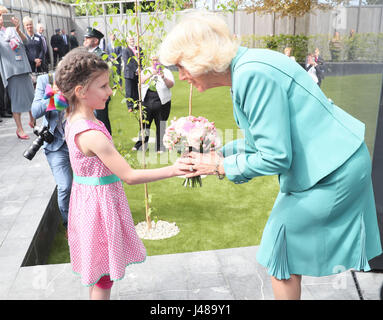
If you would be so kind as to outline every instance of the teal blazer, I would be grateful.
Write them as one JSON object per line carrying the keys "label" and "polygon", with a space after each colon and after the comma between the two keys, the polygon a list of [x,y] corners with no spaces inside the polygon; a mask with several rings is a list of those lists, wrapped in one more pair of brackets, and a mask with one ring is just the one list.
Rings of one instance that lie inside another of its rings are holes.
{"label": "teal blazer", "polygon": [[318,86],[301,66],[287,56],[274,51],[263,49],[251,49],[240,47],[231,65],[233,111],[235,120],[244,133],[244,139],[236,140],[226,144],[223,148],[225,174],[228,179],[236,183],[244,183],[255,177],[265,175],[279,175],[280,188],[283,193],[304,191],[312,187],[320,180],[338,168],[360,147],[364,140],[365,127],[363,123],[349,115],[327,98]]}

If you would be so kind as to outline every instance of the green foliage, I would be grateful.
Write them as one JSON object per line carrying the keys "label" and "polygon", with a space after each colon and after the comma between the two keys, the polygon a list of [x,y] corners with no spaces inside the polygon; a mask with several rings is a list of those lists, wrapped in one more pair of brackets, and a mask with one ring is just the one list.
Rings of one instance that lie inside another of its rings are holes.
{"label": "green foliage", "polygon": [[[279,34],[281,35],[268,36],[246,35],[241,37],[241,45],[256,48],[269,48],[278,51],[283,52],[285,47],[292,47],[292,53],[298,62],[304,62],[307,54],[314,52],[315,48],[319,48],[322,56],[326,61],[331,61],[331,57],[329,47],[330,36],[327,34],[317,34],[309,36],[299,35],[291,35]],[[341,46],[340,61],[358,61],[379,62],[383,62],[383,33],[357,33],[352,39],[347,36],[340,36]]]}
{"label": "green foliage", "polygon": [[282,0],[284,1],[276,0],[255,0],[251,1],[243,0],[236,0],[235,2],[238,4],[242,4],[248,13],[256,12],[260,14],[264,14],[273,13],[280,17],[300,17],[316,9],[323,10],[328,10],[338,5],[343,4],[348,4],[349,0],[320,0],[322,1],[314,0]]}
{"label": "green foliage", "polygon": [[266,48],[278,51],[283,52],[284,48],[288,47],[292,47],[292,53],[295,57],[297,62],[304,62],[308,51],[308,47],[309,37],[302,35],[291,35],[279,34],[281,35],[261,36],[253,36],[253,35],[241,37],[241,44],[248,47]]}

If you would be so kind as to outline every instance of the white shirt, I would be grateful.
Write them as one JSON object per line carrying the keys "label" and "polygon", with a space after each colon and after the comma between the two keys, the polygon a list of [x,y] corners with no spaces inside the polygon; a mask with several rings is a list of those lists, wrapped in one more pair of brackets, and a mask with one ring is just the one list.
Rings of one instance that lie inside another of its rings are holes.
{"label": "white shirt", "polygon": [[[156,84],[156,88],[162,105],[170,101],[171,99],[171,90],[166,86],[165,81],[161,78],[163,77],[158,76]],[[164,67],[163,71],[165,78],[173,82],[174,84],[174,78],[172,73],[169,69],[165,68]],[[147,83],[142,84],[141,92],[142,94],[142,100],[144,100],[148,89],[149,89],[149,85],[150,81],[147,81]],[[145,77],[149,74],[146,72],[152,72],[152,67],[147,68],[141,72],[141,77]],[[145,72],[145,70],[148,70],[148,71]]]}
{"label": "white shirt", "polygon": [[309,70],[307,71],[312,78],[317,84],[318,82],[318,78],[316,72],[316,70],[314,66],[311,66]]}

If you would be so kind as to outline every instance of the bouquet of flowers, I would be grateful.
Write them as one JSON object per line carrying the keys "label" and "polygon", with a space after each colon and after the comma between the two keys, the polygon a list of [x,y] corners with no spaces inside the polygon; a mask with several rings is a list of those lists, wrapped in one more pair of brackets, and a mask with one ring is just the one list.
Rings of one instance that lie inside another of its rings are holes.
{"label": "bouquet of flowers", "polygon": [[[220,140],[217,134],[214,122],[209,122],[206,118],[202,117],[186,116],[188,117],[182,117],[178,119],[171,120],[171,125],[166,130],[163,140],[164,146],[170,150],[175,150],[181,154],[187,152],[194,151],[202,153],[209,152],[220,146]],[[186,188],[188,186],[193,187],[197,185],[202,186],[202,181],[200,176],[190,178],[186,178],[183,184]]]}

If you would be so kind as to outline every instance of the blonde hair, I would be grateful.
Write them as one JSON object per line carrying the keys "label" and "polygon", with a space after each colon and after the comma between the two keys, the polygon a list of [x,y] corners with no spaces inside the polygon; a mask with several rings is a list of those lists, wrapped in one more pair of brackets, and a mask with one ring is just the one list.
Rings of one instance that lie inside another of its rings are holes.
{"label": "blonde hair", "polygon": [[2,6],[0,6],[0,14],[7,13],[8,13],[8,9],[6,7]]}
{"label": "blonde hair", "polygon": [[26,25],[24,24],[32,22],[33,24],[33,19],[31,17],[27,16],[26,15],[23,19],[23,24]]}
{"label": "blonde hair", "polygon": [[181,64],[191,75],[196,76],[213,71],[219,73],[226,71],[237,52],[239,45],[239,40],[234,37],[230,32],[228,27],[224,20],[216,14],[197,10],[192,10],[172,29],[163,42],[160,48],[159,57],[162,64],[167,65]]}
{"label": "blonde hair", "polygon": [[291,54],[292,48],[290,47],[286,47],[284,50],[284,54],[287,55],[287,54]]}

